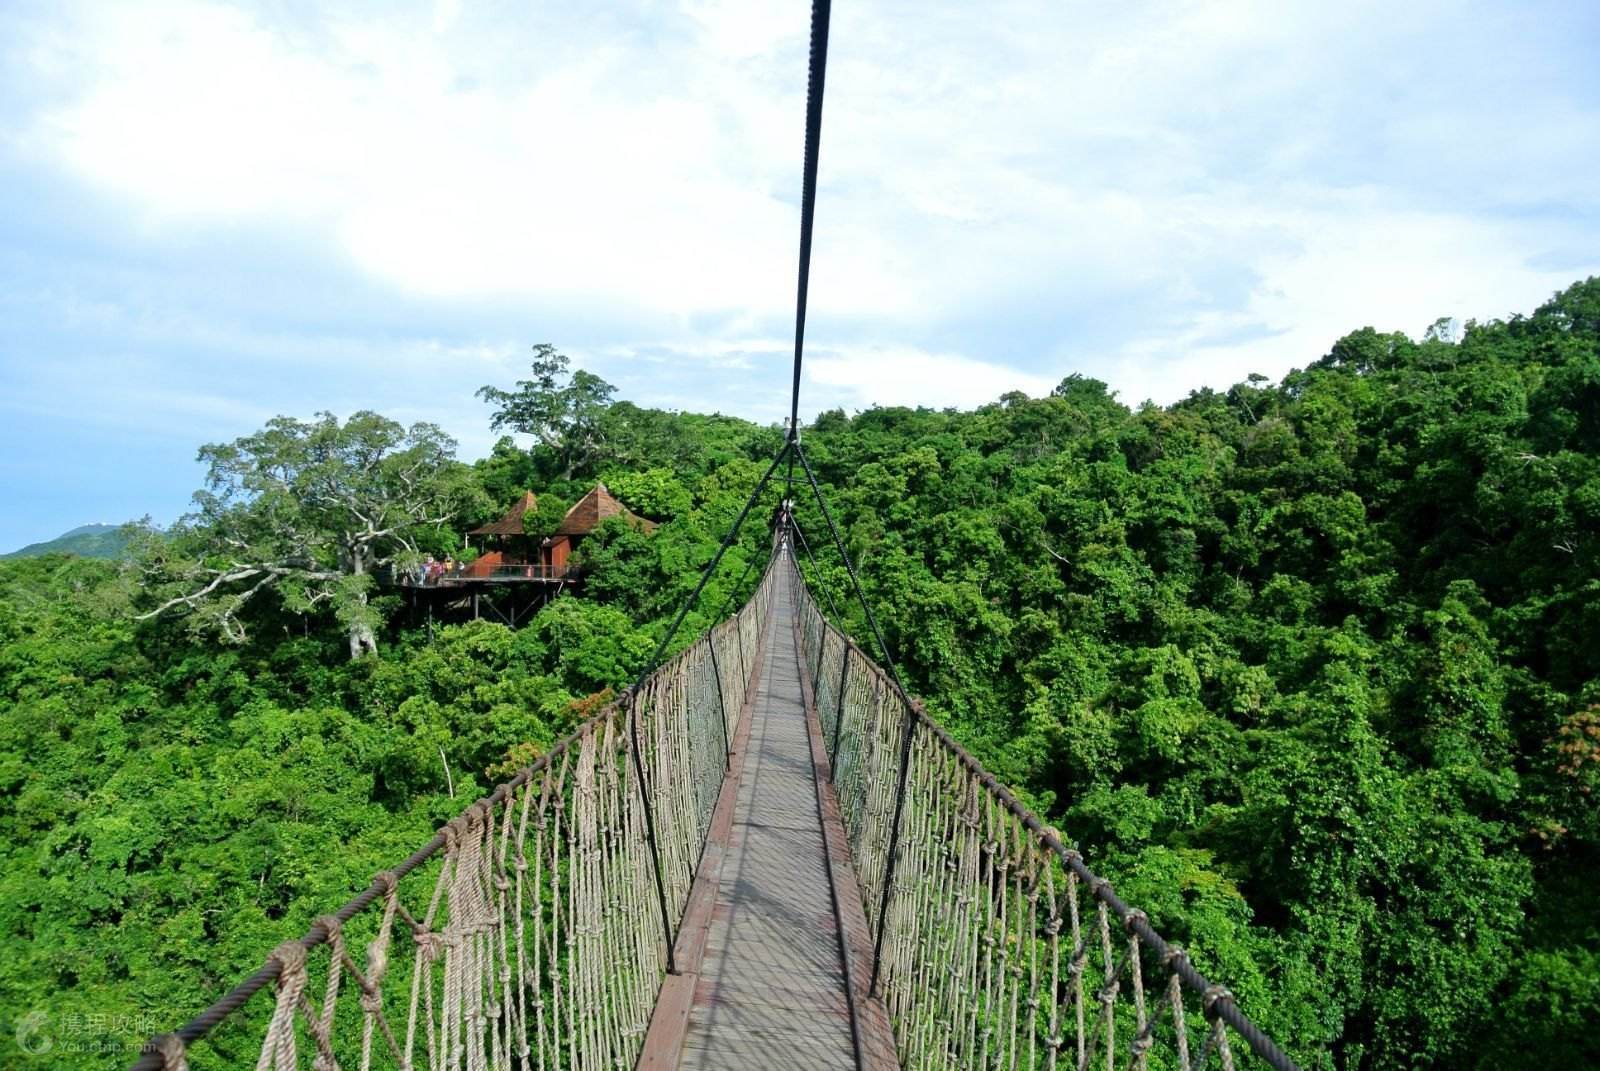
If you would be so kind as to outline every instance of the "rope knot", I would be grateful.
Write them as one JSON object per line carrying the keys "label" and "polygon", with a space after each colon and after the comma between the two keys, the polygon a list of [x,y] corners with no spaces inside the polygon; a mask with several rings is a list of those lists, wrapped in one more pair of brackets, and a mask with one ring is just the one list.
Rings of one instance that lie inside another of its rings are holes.
{"label": "rope knot", "polygon": [[426,959],[431,961],[439,958],[446,944],[444,936],[432,931],[424,930],[413,934],[419,951]]}
{"label": "rope knot", "polygon": [[329,914],[318,917],[314,920],[315,924],[320,926],[324,929],[326,936],[330,943],[342,940],[342,922],[335,915]]}
{"label": "rope knot", "polygon": [[1135,1058],[1142,1057],[1153,1045],[1153,1036],[1147,1031],[1139,1034],[1132,1040],[1130,1047]]}
{"label": "rope knot", "polygon": [[397,888],[398,880],[392,870],[385,870],[377,873],[373,876],[373,883],[379,885],[384,896],[392,895]]}
{"label": "rope knot", "polygon": [[1215,1019],[1217,1015],[1216,1005],[1223,1001],[1232,1002],[1234,998],[1230,991],[1222,985],[1213,984],[1204,991],[1202,998],[1202,1006],[1205,1016]]}
{"label": "rope knot", "polygon": [[378,987],[363,987],[359,1000],[361,1006],[364,1012],[369,1015],[378,1015],[382,1009],[382,994]]}
{"label": "rope knot", "polygon": [[291,940],[279,945],[268,957],[268,962],[278,962],[280,969],[277,986],[282,989],[297,975],[304,975],[306,968],[307,951],[299,940]]}
{"label": "rope knot", "polygon": [[1148,917],[1144,911],[1135,908],[1129,910],[1123,920],[1123,924],[1127,933],[1137,938],[1136,924],[1141,923],[1148,925]]}
{"label": "rope knot", "polygon": [[182,1039],[175,1033],[165,1033],[151,1040],[150,1049],[159,1054],[162,1060],[163,1071],[187,1071],[186,1046]]}
{"label": "rope knot", "polygon": [[1161,960],[1162,967],[1175,973],[1180,963],[1187,962],[1187,954],[1180,945],[1171,944]]}

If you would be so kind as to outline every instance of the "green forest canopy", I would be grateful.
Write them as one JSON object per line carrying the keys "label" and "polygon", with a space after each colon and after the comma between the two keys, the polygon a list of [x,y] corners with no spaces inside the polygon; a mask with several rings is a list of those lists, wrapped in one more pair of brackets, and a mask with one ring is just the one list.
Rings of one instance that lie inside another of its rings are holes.
{"label": "green forest canopy", "polygon": [[[1600,1060],[1600,816],[1592,793],[1600,778],[1600,280],[1589,279],[1524,317],[1470,326],[1459,344],[1358,330],[1302,371],[1130,410],[1094,380],[1072,375],[1045,399],[1012,394],[972,412],[890,408],[819,415],[805,441],[908,683],[967,746],[1055,824],[1308,1068],[1454,1068],[1593,1065]],[[34,1010],[100,1031],[96,1043],[59,1066],[121,1067],[148,1031],[180,1023],[294,935],[571,725],[584,698],[636,675],[782,437],[738,419],[640,409],[544,350],[519,392],[486,391],[500,425],[539,432],[532,452],[503,438],[489,457],[466,466],[438,430],[359,413],[351,422],[279,420],[252,438],[204,450],[213,476],[196,515],[167,536],[145,533],[134,565],[59,556],[0,563],[0,1005],[15,1023]],[[584,545],[585,597],[555,599],[520,631],[482,620],[417,632],[375,567],[460,550],[461,532],[498,514],[527,487],[572,502],[596,479],[662,527],[649,535],[615,524]],[[231,538],[277,574],[244,600],[260,573],[221,586],[224,599],[139,618],[227,568]],[[766,538],[755,524],[707,591],[682,640],[709,624]],[[341,479],[373,496],[395,531],[365,536],[336,505]],[[275,484],[250,459],[250,449],[300,460]],[[814,537],[827,581],[842,591],[842,568]]]}

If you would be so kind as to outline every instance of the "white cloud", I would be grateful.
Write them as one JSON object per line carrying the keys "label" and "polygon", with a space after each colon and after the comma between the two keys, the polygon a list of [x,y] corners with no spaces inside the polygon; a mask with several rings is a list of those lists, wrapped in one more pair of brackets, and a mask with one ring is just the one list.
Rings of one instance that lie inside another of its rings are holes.
{"label": "white cloud", "polygon": [[[237,9],[186,0],[150,8],[113,7],[83,19],[50,66],[98,74],[37,120],[31,141],[80,176],[133,202],[151,226],[203,226],[226,220],[296,218],[322,222],[359,267],[413,295],[449,298],[507,293],[596,300],[682,316],[709,309],[782,311],[790,289],[793,210],[759,182],[722,163],[736,147],[720,138],[715,115],[665,84],[652,90],[628,71],[637,58],[613,47],[520,75],[475,83],[458,51],[424,24],[380,28],[331,20],[314,45]],[[450,24],[447,10],[432,25]]]}
{"label": "white cloud", "polygon": [[456,23],[460,16],[462,7],[461,0],[435,0],[433,12],[432,27],[435,33],[446,32]]}
{"label": "white cloud", "polygon": [[1247,221],[1282,238],[1254,264],[1260,276],[1244,301],[1232,307],[1185,311],[1139,332],[1120,348],[1108,376],[1131,404],[1149,397],[1165,403],[1206,385],[1222,389],[1256,371],[1275,379],[1324,355],[1338,338],[1363,326],[1418,336],[1440,317],[1488,319],[1530,309],[1572,281],[1566,271],[1539,271],[1523,264],[1520,254],[1528,230],[1464,216],[1386,209],[1376,191],[1360,190],[1309,200],[1304,209],[1274,211],[1265,207],[1206,200],[1202,207],[1208,218]]}
{"label": "white cloud", "polygon": [[969,408],[990,402],[1009,391],[1021,391],[1040,397],[1056,385],[1053,379],[954,354],[931,353],[904,346],[862,346],[841,352],[825,349],[816,350],[802,366],[810,382],[822,388],[809,396],[815,405],[817,396],[834,399],[835,403],[851,408],[863,408],[874,404]]}
{"label": "white cloud", "polygon": [[808,20],[796,18],[797,5],[779,0],[684,0],[682,7],[685,14],[699,26],[707,48],[711,53],[742,59],[766,55],[785,42],[801,42],[808,29]]}
{"label": "white cloud", "polygon": [[[835,12],[812,294],[813,381],[824,399],[971,405],[1011,388],[1045,389],[1070,370],[1106,378],[1129,400],[1161,398],[1313,360],[1338,335],[1367,323],[1416,331],[1436,316],[1488,317],[1528,307],[1577,272],[1530,267],[1551,250],[1598,249],[1596,227],[1562,212],[1600,161],[1595,83],[1561,76],[1588,69],[1571,17],[1479,3],[1327,4],[1218,0],[1070,9],[1038,0],[1001,0],[980,14],[968,5],[848,4]],[[711,0],[525,11],[518,23],[451,0],[386,10],[380,23],[332,8],[304,18],[199,0],[80,5],[19,27],[5,55],[32,87],[12,141],[34,166],[59,169],[123,206],[146,233],[206,239],[229,228],[296,229],[409,307],[460,308],[491,299],[527,303],[532,320],[570,312],[584,327],[562,345],[618,364],[668,355],[786,381],[782,363],[792,306],[807,23],[804,5]],[[768,417],[767,400],[742,387],[713,402]],[[1471,56],[1491,42],[1498,47],[1492,76]],[[645,402],[689,398],[668,381]]]}

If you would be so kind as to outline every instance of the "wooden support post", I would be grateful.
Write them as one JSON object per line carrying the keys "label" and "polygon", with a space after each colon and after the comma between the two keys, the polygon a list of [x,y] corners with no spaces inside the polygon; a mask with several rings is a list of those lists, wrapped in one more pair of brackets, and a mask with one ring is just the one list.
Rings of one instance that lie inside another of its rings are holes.
{"label": "wooden support post", "polygon": [[811,673],[810,678],[814,684],[819,680],[823,657],[826,643],[827,629],[826,621],[813,599],[812,606],[817,625],[818,639],[818,648],[816,658],[816,663]]}
{"label": "wooden support post", "polygon": [[732,754],[731,742],[728,719],[724,694],[714,640],[708,636],[707,645],[716,685],[723,729],[724,743],[724,762],[725,772],[731,768]]}
{"label": "wooden support post", "polygon": [[836,772],[838,751],[840,742],[845,703],[845,692],[848,676],[850,658],[854,648],[853,642],[846,636],[842,638],[845,645],[841,661],[841,671],[838,689],[835,727],[830,755],[829,777],[831,782]]}
{"label": "wooden support post", "polygon": [[736,637],[739,654],[741,672],[746,674],[745,681],[747,688],[750,674],[746,670],[745,651],[742,636],[743,607],[734,616]]}

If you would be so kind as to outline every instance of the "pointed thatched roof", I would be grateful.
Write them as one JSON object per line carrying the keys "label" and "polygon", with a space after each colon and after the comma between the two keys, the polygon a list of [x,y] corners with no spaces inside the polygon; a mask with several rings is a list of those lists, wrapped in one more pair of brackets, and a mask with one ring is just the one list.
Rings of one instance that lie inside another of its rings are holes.
{"label": "pointed thatched roof", "polygon": [[536,507],[537,499],[533,491],[526,491],[509,511],[499,519],[469,531],[467,535],[525,535],[523,518],[525,514]]}
{"label": "pointed thatched roof", "polygon": [[572,536],[588,534],[598,528],[604,521],[613,517],[622,517],[631,525],[645,531],[654,530],[656,524],[632,512],[611,494],[603,483],[597,483],[593,489],[568,510],[555,534]]}

